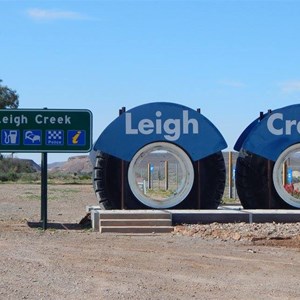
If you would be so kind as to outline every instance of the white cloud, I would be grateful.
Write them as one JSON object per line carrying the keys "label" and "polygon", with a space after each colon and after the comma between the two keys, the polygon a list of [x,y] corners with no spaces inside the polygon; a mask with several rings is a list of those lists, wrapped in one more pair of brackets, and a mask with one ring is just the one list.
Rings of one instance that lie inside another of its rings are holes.
{"label": "white cloud", "polygon": [[246,86],[243,82],[238,81],[234,80],[222,80],[218,82],[222,85],[231,87],[236,88],[242,88]]}
{"label": "white cloud", "polygon": [[33,9],[28,9],[26,12],[29,17],[35,20],[79,20],[90,19],[85,15],[77,12],[71,11],[54,10],[50,10],[35,8],[31,8]]}
{"label": "white cloud", "polygon": [[280,83],[280,87],[282,92],[287,93],[300,92],[300,80],[289,80],[291,81],[287,81]]}

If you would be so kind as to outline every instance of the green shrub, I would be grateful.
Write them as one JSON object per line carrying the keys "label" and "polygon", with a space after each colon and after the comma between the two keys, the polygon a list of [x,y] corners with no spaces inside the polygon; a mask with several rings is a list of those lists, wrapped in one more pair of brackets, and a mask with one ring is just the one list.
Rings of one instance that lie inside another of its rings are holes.
{"label": "green shrub", "polygon": [[20,175],[15,172],[12,172],[11,171],[4,173],[5,172],[0,172],[0,181],[4,182],[11,181],[17,181],[20,177]]}
{"label": "green shrub", "polygon": [[36,173],[36,171],[29,161],[11,158],[5,158],[1,155],[0,164],[0,181],[4,182],[11,181],[15,181],[19,180],[22,176],[22,174],[35,173]]}
{"label": "green shrub", "polygon": [[23,182],[28,183],[35,183],[40,182],[41,178],[41,174],[40,172],[36,172],[34,173],[21,173],[19,179],[17,180]]}

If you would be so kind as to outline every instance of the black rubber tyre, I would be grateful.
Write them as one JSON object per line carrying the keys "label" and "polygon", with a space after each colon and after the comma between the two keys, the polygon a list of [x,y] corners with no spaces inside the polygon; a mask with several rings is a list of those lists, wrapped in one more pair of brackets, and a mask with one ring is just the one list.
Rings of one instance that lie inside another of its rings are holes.
{"label": "black rubber tyre", "polygon": [[274,165],[275,163],[253,153],[242,150],[240,153],[236,163],[236,168],[235,181],[238,195],[242,206],[246,209],[285,209],[294,208],[281,199],[281,198],[276,191],[274,186],[272,176]]}
{"label": "black rubber tyre", "polygon": [[121,209],[121,193],[120,189],[121,185],[121,160],[115,157],[102,152],[98,152],[94,168],[94,187],[95,193],[99,203],[101,209],[107,210],[112,209]]}
{"label": "black rubber tyre", "polygon": [[[221,202],[224,192],[226,180],[226,169],[224,159],[222,152],[218,152],[216,153],[196,162],[196,166],[199,162],[200,168],[200,172],[197,173],[199,177],[198,180],[200,184],[200,208],[205,209],[217,209]],[[195,182],[193,189],[198,186]],[[197,199],[197,193],[194,193],[195,198]],[[196,175],[194,180],[197,181]]]}
{"label": "black rubber tyre", "polygon": [[[219,152],[193,163],[194,167],[195,178],[193,186],[188,196],[180,203],[171,209],[195,209],[199,208],[206,209],[216,209],[220,204],[224,191],[225,186],[226,172],[224,160],[222,152]],[[94,189],[101,209],[121,209],[121,160],[117,158],[102,152],[98,152],[94,169]],[[130,189],[128,182],[126,177],[125,183],[125,209],[142,209],[149,208],[138,200],[133,194]],[[124,165],[124,173],[127,177],[129,163],[125,162]],[[200,191],[200,208],[198,197]]]}

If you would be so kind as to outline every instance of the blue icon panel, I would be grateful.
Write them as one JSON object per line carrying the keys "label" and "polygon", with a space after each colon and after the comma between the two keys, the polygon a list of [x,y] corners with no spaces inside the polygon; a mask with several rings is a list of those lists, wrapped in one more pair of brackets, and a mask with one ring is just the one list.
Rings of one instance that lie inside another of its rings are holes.
{"label": "blue icon panel", "polygon": [[51,146],[51,145],[56,146],[63,146],[64,144],[64,131],[62,130],[46,130],[46,145]]}
{"label": "blue icon panel", "polygon": [[40,130],[24,130],[23,141],[24,145],[41,145],[42,143],[42,131]]}
{"label": "blue icon panel", "polygon": [[70,146],[81,146],[86,145],[86,134],[85,130],[68,130],[67,135],[67,145]]}
{"label": "blue icon panel", "polygon": [[19,145],[20,143],[20,132],[19,130],[3,129],[1,131],[1,144],[4,145]]}

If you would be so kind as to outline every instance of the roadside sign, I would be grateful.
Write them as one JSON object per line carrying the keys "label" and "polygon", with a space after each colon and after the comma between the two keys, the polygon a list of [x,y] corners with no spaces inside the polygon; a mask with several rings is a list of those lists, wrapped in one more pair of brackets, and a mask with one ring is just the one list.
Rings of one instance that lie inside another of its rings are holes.
{"label": "roadside sign", "polygon": [[81,110],[73,109],[69,110],[51,109],[44,109],[40,110],[36,109],[2,109],[0,112],[0,151],[3,152],[90,152],[92,145],[92,113],[88,110]]}

